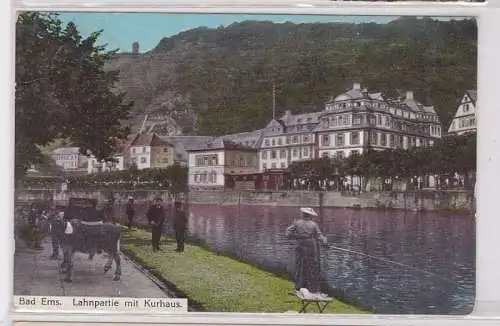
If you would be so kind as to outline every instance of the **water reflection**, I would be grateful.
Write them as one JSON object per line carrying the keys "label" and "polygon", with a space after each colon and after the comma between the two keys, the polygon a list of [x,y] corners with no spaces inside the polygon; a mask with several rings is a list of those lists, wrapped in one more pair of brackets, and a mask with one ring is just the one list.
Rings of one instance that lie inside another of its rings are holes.
{"label": "water reflection", "polygon": [[[319,223],[330,243],[322,250],[322,276],[326,285],[331,289],[341,289],[348,297],[364,306],[373,308],[377,313],[392,314],[466,314],[472,312],[475,290],[475,225],[472,217],[456,214],[386,212],[340,209],[323,209]],[[246,206],[241,207],[194,205],[190,209],[190,233],[204,242],[211,250],[232,255],[269,270],[285,272],[289,277],[293,278],[294,258],[293,242],[284,237],[284,231],[297,214],[297,208]]]}

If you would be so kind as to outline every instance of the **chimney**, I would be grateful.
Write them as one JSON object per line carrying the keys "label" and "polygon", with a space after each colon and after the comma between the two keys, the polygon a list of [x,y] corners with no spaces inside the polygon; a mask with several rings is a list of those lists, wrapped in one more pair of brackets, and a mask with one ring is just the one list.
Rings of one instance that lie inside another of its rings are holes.
{"label": "chimney", "polygon": [[407,91],[406,94],[405,99],[408,100],[413,100],[414,98],[413,91]]}
{"label": "chimney", "polygon": [[361,90],[361,84],[359,83],[354,83],[353,86],[353,90]]}
{"label": "chimney", "polygon": [[134,42],[132,45],[132,54],[136,55],[139,54],[139,44],[138,42]]}

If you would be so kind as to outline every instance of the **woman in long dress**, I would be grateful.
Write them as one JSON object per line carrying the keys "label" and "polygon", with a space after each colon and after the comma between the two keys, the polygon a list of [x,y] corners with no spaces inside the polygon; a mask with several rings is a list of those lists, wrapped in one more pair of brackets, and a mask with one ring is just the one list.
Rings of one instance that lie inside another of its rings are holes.
{"label": "woman in long dress", "polygon": [[307,289],[312,293],[318,293],[320,290],[320,242],[326,244],[327,240],[321,231],[318,225],[312,218],[319,215],[311,208],[300,208],[301,217],[293,222],[294,223],[287,228],[286,233],[287,238],[297,240],[296,251],[296,263],[295,270],[296,276],[295,287],[297,291],[303,288]]}

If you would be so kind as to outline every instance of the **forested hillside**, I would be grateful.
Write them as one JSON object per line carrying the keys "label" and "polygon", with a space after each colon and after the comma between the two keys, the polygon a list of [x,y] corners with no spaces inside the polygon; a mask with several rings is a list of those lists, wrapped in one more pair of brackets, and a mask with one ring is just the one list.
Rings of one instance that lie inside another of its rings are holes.
{"label": "forested hillside", "polygon": [[364,24],[330,23],[303,24],[248,21],[214,29],[204,28],[193,29],[162,40],[150,53],[138,55],[122,54],[109,66],[121,70],[119,88],[128,92],[128,97],[135,102],[135,113],[139,118],[146,112],[163,112],[172,115],[184,128],[186,133],[196,132],[215,135],[249,130],[263,127],[272,116],[272,84],[276,84],[277,113],[290,109],[294,112],[321,110],[325,101],[351,87],[356,80],[372,91],[382,91],[392,96],[409,89],[414,91],[417,99],[425,104],[434,105],[445,126],[449,123],[464,90],[476,88],[477,62],[477,28],[474,20],[436,21],[431,19],[401,18],[386,24]]}

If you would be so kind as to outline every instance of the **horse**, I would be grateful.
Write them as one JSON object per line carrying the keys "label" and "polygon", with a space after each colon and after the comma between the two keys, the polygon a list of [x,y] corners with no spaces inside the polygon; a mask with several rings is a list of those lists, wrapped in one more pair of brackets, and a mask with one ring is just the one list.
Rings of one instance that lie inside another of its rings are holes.
{"label": "horse", "polygon": [[[50,235],[52,239],[52,244],[53,248],[52,259],[58,259],[59,248],[62,247],[63,257],[60,267],[60,272],[65,275],[64,282],[73,282],[74,263],[73,265],[74,255],[76,252],[89,253],[89,260],[93,258],[94,254],[103,252],[108,255],[108,259],[104,267],[104,273],[108,272],[112,267],[113,260],[116,266],[113,278],[114,282],[120,280],[122,271],[121,270],[120,243],[121,233],[119,227],[111,223],[95,222],[87,222],[81,219],[68,219],[62,211],[47,215],[41,219],[42,223],[49,225],[48,232],[44,232],[45,236]],[[43,230],[47,230],[47,227],[42,227]]]}

